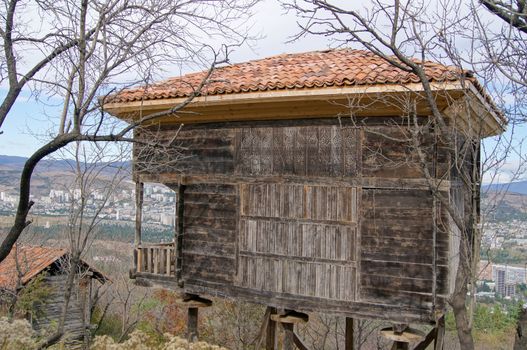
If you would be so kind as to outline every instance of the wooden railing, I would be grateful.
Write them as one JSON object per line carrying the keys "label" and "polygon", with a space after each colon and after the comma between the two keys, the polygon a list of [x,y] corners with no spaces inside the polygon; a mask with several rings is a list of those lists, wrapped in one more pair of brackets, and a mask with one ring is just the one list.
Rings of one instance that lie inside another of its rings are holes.
{"label": "wooden railing", "polygon": [[135,248],[136,269],[138,274],[142,272],[168,276],[175,276],[176,267],[175,244],[173,243],[163,243],[159,244],[141,244]]}

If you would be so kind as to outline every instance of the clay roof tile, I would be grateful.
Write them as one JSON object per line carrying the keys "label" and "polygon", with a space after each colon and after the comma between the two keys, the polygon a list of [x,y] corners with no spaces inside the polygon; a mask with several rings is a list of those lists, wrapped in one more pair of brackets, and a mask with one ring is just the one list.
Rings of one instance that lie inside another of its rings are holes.
{"label": "clay roof tile", "polygon": [[[283,54],[262,59],[221,67],[216,69],[200,94],[205,95],[234,94],[255,91],[261,91],[281,89],[297,89],[351,85],[378,84],[406,84],[419,82],[419,78],[415,75],[393,66],[381,58],[368,51],[345,49],[317,51],[295,54]],[[207,72],[198,72],[172,78],[147,86],[127,89],[111,97],[108,102],[126,102],[170,98],[184,97],[189,95],[198,87]],[[456,68],[427,61],[422,63],[430,81],[441,82],[459,79],[463,75],[470,77],[470,72],[461,71]]]}

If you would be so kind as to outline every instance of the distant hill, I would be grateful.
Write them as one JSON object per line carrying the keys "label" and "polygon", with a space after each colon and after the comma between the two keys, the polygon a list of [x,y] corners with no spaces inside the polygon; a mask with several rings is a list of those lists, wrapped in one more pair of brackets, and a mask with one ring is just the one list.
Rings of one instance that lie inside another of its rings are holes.
{"label": "distant hill", "polygon": [[[69,186],[73,178],[72,174],[75,167],[75,160],[58,160],[48,159],[40,162],[33,175],[32,182],[32,193],[38,195],[48,195],[50,188],[59,188],[62,186]],[[17,192],[19,183],[19,177],[27,158],[15,156],[0,155],[0,191],[5,191],[9,193],[13,193]],[[124,168],[128,173],[131,165],[130,161],[125,162],[118,162],[104,169],[102,176],[110,176],[115,173],[117,168]],[[108,163],[102,163],[97,166],[104,166]]]}
{"label": "distant hill", "polygon": [[506,192],[518,194],[527,195],[527,181],[519,181],[517,182],[497,184],[486,185],[482,186],[482,192]]}

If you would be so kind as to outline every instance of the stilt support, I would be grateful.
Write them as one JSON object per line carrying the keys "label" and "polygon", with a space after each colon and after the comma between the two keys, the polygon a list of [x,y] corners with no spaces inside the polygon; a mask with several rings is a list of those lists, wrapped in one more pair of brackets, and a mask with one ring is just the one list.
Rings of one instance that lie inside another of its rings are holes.
{"label": "stilt support", "polygon": [[207,307],[212,305],[212,301],[193,294],[185,294],[178,298],[176,302],[180,305],[187,307],[187,338],[189,342],[196,342],[198,339],[198,322],[199,308],[203,307]]}
{"label": "stilt support", "polygon": [[346,317],[345,334],[345,350],[354,350],[354,319],[349,317]]}
{"label": "stilt support", "polygon": [[444,346],[445,325],[445,319],[444,315],[438,319],[436,325],[436,336],[435,341],[434,350],[443,350]]}
{"label": "stilt support", "polygon": [[268,350],[275,350],[277,349],[276,342],[276,338],[277,322],[271,319],[270,315],[275,314],[277,312],[276,308],[270,307],[268,309],[270,312],[267,325],[266,334],[266,345],[265,349]]}
{"label": "stilt support", "polygon": [[294,350],[294,323],[285,323],[283,324],[284,332],[284,336],[283,349],[286,350]]}
{"label": "stilt support", "polygon": [[189,307],[188,310],[187,331],[187,338],[189,342],[196,342],[198,339],[198,310],[200,310],[196,307]]}
{"label": "stilt support", "polygon": [[[293,350],[295,345],[300,349],[307,349],[295,333],[294,330],[294,325],[297,323],[303,323],[307,322],[309,318],[307,314],[299,312],[292,310],[285,310],[284,314],[272,313],[269,320],[275,323],[275,333],[276,331],[276,324],[279,323],[281,324],[284,330],[283,350]],[[276,332],[272,338],[276,339]],[[269,342],[271,340],[268,338]],[[274,347],[271,349],[275,349]]]}
{"label": "stilt support", "polygon": [[425,337],[424,333],[418,330],[410,328],[405,324],[396,324],[392,327],[386,328],[381,330],[381,335],[388,339],[393,341],[392,350],[408,350],[410,343],[418,342],[422,341]]}

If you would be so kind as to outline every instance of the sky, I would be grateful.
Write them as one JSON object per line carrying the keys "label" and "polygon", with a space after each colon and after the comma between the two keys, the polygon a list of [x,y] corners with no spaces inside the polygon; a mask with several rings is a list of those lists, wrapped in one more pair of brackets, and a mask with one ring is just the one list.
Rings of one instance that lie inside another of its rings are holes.
{"label": "sky", "polygon": [[[323,50],[329,48],[329,42],[326,38],[318,37],[304,38],[293,43],[287,43],[298,30],[294,13],[286,14],[277,1],[266,0],[257,5],[254,11],[257,15],[253,19],[253,32],[262,38],[257,41],[250,46],[246,45],[235,50],[230,56],[230,62],[234,63],[286,53],[302,52],[316,50]],[[31,97],[29,91],[24,91],[7,118],[2,127],[3,133],[0,137],[0,154],[28,157],[43,143],[53,126],[49,120],[48,115],[60,112],[59,101],[48,100],[46,104],[36,103]],[[0,88],[0,98],[6,94],[6,89]],[[272,25],[270,25],[270,19],[272,19]]]}
{"label": "sky", "polygon": [[[298,31],[297,19],[294,13],[285,13],[278,2],[274,0],[263,0],[254,10],[255,15],[252,20],[253,24],[253,33],[262,37],[250,46],[246,45],[236,49],[230,56],[230,62],[234,63],[271,56],[284,53],[292,53],[327,49],[333,45],[326,36],[312,36],[300,38],[294,42],[289,41]],[[60,113],[60,101],[51,99],[47,100],[41,98],[39,103],[35,102],[28,91],[24,91],[11,111],[2,128],[3,133],[0,137],[0,154],[26,157],[31,155],[49,136],[53,130],[52,120],[57,118],[48,118],[49,115]],[[505,165],[505,169],[516,169],[519,157],[515,156]],[[498,182],[505,182],[510,179],[509,170],[498,173]],[[527,135],[526,131],[521,129],[518,136]],[[0,98],[7,92],[0,87]],[[167,77],[171,76],[170,72],[166,72]]]}

